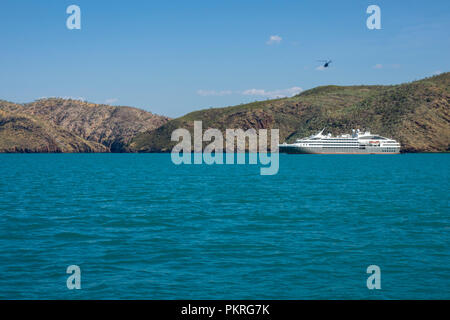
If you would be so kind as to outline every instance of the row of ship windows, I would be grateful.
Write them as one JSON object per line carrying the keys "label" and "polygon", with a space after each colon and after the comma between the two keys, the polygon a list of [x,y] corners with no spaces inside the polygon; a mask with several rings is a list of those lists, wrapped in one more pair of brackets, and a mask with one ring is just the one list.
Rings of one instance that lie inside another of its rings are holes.
{"label": "row of ship windows", "polygon": [[[302,143],[308,143],[309,145],[313,145],[330,144],[358,144],[358,142],[356,141],[324,141],[317,144],[317,143],[299,142]],[[384,142],[383,145],[390,146],[395,146],[399,143],[394,142],[388,143]]]}
{"label": "row of ship windows", "polygon": [[[312,147],[334,148],[349,148],[353,149],[360,146],[357,145],[348,145],[350,144],[344,145],[336,145],[326,144],[328,145],[320,144],[301,144],[301,146]],[[388,151],[386,152],[395,151],[398,149],[398,146],[394,147],[385,146],[381,147],[382,151]]]}
{"label": "row of ship windows", "polygon": [[301,143],[305,143],[310,145],[311,146],[317,146],[326,145],[335,144],[339,145],[344,144],[349,144],[356,145],[359,143],[357,142],[347,142],[343,141],[345,142],[321,142],[317,143],[305,142],[299,142]]}
{"label": "row of ship windows", "polygon": [[[334,147],[330,146],[323,146],[324,149],[349,149],[353,150],[356,148],[352,147],[346,147],[338,146]],[[384,152],[396,152],[399,150],[396,148],[382,148],[381,151]]]}
{"label": "row of ship windows", "polygon": [[312,143],[310,142],[309,144],[320,144],[318,145],[327,144],[358,144],[358,142],[357,141],[353,142],[349,141],[349,142],[342,141],[344,142],[333,142],[329,141],[331,142],[312,142]]}
{"label": "row of ship windows", "polygon": [[323,146],[323,148],[344,148],[355,149],[358,147],[352,146]]}
{"label": "row of ship windows", "polygon": [[357,147],[358,145],[359,144],[354,144],[348,145],[350,144],[344,145],[338,145],[326,144],[328,145],[320,144],[308,144],[305,146],[315,146],[332,147]]}
{"label": "row of ship windows", "polygon": [[357,139],[349,138],[343,138],[341,139],[322,139],[322,141],[353,141]]}
{"label": "row of ship windows", "polygon": [[[356,142],[357,143],[339,143],[341,144],[335,143],[311,143],[303,144],[303,146],[326,146],[324,145],[331,146],[338,146],[336,147],[345,146],[350,146],[352,147],[360,145]],[[398,144],[396,143],[394,144],[383,144],[383,146],[388,147],[398,147]]]}
{"label": "row of ship windows", "polygon": [[[354,139],[346,139],[328,140],[324,139],[319,142],[324,143],[358,143],[358,141]],[[317,141],[305,140],[303,141],[298,141],[301,143],[314,143]],[[384,144],[397,144],[397,142],[393,141],[389,141],[385,142],[383,141]],[[377,140],[382,140],[380,139],[379,139]]]}

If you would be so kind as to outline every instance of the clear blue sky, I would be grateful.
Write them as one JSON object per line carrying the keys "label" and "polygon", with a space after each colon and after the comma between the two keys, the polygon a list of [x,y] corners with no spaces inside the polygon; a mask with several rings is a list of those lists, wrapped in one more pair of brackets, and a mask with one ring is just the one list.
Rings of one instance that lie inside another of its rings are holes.
{"label": "clear blue sky", "polygon": [[[38,98],[54,96],[82,98],[91,102],[133,106],[174,117],[202,108],[225,106],[269,98],[278,94],[291,94],[300,88],[307,89],[320,85],[333,84],[393,84],[417,79],[450,70],[450,0],[372,1],[282,1],[247,0],[165,1],[33,0],[2,0],[0,4],[0,99],[18,102],[28,102]],[[66,9],[71,3],[81,7],[81,30],[67,30],[66,25]],[[366,9],[371,3],[381,7],[381,30],[369,30],[366,26]],[[317,71],[318,59],[333,59],[332,68]]]}

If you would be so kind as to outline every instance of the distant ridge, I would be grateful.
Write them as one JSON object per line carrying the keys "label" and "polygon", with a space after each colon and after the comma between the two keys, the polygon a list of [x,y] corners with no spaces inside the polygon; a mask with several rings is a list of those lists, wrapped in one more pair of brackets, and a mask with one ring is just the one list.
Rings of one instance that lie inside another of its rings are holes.
{"label": "distant ridge", "polygon": [[[131,107],[118,107],[91,103],[78,100],[55,98],[49,98],[22,105],[0,101],[0,109],[5,113],[0,116],[0,132],[2,132],[0,143],[0,151],[9,152],[14,149],[14,136],[17,140],[16,150],[28,152],[124,152],[126,144],[138,133],[154,129],[167,122],[169,118]],[[43,143],[36,144],[36,139],[32,139],[28,145],[18,137],[19,130],[28,136],[41,136],[50,132],[50,128],[54,130],[55,140],[57,136],[56,132],[66,133],[65,138],[58,137],[58,141],[65,142],[59,147],[53,141],[48,149]],[[4,121],[6,116],[20,118],[22,122],[22,127],[13,126],[5,127]],[[40,123],[39,132],[30,120]],[[2,147],[1,142],[8,140],[8,144]],[[86,147],[78,146],[82,140]],[[24,122],[25,117],[30,121]]]}
{"label": "distant ridge", "polygon": [[354,128],[358,128],[396,139],[402,144],[402,152],[450,152],[450,74],[449,72],[409,83],[387,86],[336,86],[332,85],[313,88],[293,97],[258,102],[223,108],[218,108],[196,111],[175,119],[171,119],[132,107],[118,107],[75,100],[58,98],[42,99],[26,104],[18,104],[0,100],[0,152],[169,152],[176,142],[170,141],[172,131],[178,128],[185,128],[193,131],[193,120],[203,120],[203,129],[218,128],[224,133],[226,128],[256,129],[275,128],[280,130],[280,142],[290,142],[299,137],[307,136],[325,127],[334,134],[348,133]]}
{"label": "distant ridge", "polygon": [[128,145],[130,151],[139,152],[169,152],[175,143],[170,141],[171,132],[177,128],[188,128],[192,134],[194,120],[203,120],[203,128],[217,128],[223,131],[227,128],[257,129],[266,128],[276,128],[280,130],[280,142],[286,141],[291,142],[297,138],[310,135],[325,127],[334,134],[350,133],[352,128],[358,128],[396,139],[402,144],[402,152],[450,152],[450,73],[447,72],[436,76],[405,84],[386,86],[324,86],[305,91],[294,97],[257,102],[237,106],[196,111],[172,120],[154,130],[137,134]]}
{"label": "distant ridge", "polygon": [[50,125],[50,124],[35,117],[23,114],[7,112],[0,110],[0,152],[9,153],[66,153],[81,152],[85,153],[96,152],[109,152],[108,148],[99,143],[88,141],[70,132],[59,127]]}

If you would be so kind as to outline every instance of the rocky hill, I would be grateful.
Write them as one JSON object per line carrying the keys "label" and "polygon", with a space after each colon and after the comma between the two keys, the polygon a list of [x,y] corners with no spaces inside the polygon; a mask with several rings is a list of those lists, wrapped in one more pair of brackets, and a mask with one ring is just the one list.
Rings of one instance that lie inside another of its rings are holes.
{"label": "rocky hill", "polygon": [[226,128],[257,129],[266,129],[275,128],[280,130],[280,142],[286,141],[291,142],[297,138],[310,135],[325,127],[333,134],[349,133],[354,127],[397,139],[402,143],[402,152],[450,152],[450,73],[445,73],[440,75],[409,83],[389,86],[323,86],[306,91],[294,97],[264,101],[224,108],[209,109],[193,112],[174,120],[138,109],[129,107],[118,107],[57,98],[43,99],[27,104],[16,104],[0,100],[0,152],[169,152],[175,143],[170,141],[171,133],[178,128],[188,128],[192,133],[194,120],[203,120],[203,130],[210,128],[218,128],[224,133]]}
{"label": "rocky hill", "polygon": [[157,128],[137,135],[128,145],[130,151],[139,152],[169,152],[175,143],[170,141],[172,131],[178,128],[190,129],[192,135],[194,120],[203,120],[203,130],[209,128],[218,128],[224,133],[226,128],[258,129],[265,128],[276,128],[280,130],[280,142],[286,141],[290,142],[299,137],[307,136],[326,127],[328,132],[335,134],[348,133],[355,127],[400,140],[403,152],[450,152],[450,73],[445,73],[440,75],[409,83],[389,86],[325,86],[312,89],[293,97],[252,103],[238,106],[197,111],[172,120]]}
{"label": "rocky hill", "polygon": [[[0,109],[9,114],[9,116],[20,115],[19,119],[34,119],[40,123],[41,127],[52,128],[60,132],[69,133],[80,141],[90,142],[93,152],[121,152],[125,151],[124,147],[137,133],[152,130],[167,122],[169,118],[131,107],[119,107],[89,103],[77,100],[51,98],[38,100],[34,102],[22,105],[0,101]],[[72,149],[63,148],[60,152],[86,152],[84,148],[79,149],[75,147]],[[41,150],[33,141],[25,150]],[[28,132],[36,131],[36,126],[30,126]],[[15,127],[10,127],[8,132],[12,134]],[[18,150],[22,150],[25,145],[21,144]],[[9,146],[14,140],[9,138]],[[98,147],[98,143],[106,147]],[[37,131],[35,136],[40,136]]]}
{"label": "rocky hill", "polygon": [[37,118],[24,114],[7,112],[0,110],[0,152],[13,153],[17,152],[24,153],[40,152],[43,153],[58,153],[62,152],[66,153],[79,152],[109,152],[108,148],[99,143],[88,141],[68,131],[56,126],[51,125]]}

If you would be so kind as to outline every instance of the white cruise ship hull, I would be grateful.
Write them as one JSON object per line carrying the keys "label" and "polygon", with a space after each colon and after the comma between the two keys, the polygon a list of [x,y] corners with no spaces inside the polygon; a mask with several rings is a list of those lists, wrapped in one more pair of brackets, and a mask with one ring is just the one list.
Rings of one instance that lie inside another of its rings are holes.
{"label": "white cruise ship hull", "polygon": [[367,146],[355,148],[329,147],[314,147],[300,146],[293,144],[280,144],[279,147],[279,152],[283,153],[296,154],[396,154],[400,153],[400,148],[388,148]]}
{"label": "white cruise ship hull", "polygon": [[284,143],[279,145],[279,152],[294,154],[396,154],[400,153],[401,146],[396,140],[372,134],[368,131],[361,133],[360,130],[353,130],[351,135],[347,134],[334,137],[331,134],[323,135],[324,129],[318,133],[318,134],[300,139],[297,139],[295,143],[291,144]]}

